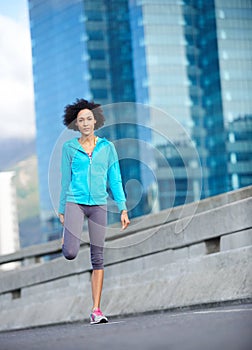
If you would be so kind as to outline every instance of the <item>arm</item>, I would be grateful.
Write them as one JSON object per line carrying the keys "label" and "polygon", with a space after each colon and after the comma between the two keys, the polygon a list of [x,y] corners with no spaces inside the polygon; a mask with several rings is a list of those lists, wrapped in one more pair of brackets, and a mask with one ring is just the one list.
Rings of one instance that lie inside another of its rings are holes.
{"label": "arm", "polygon": [[121,213],[121,219],[122,227],[124,230],[128,226],[130,222],[128,218],[127,210],[126,205],[126,200],[125,195],[123,189],[120,168],[117,153],[113,144],[111,144],[111,148],[108,173],[109,184],[114,198]]}
{"label": "arm", "polygon": [[66,196],[71,180],[71,158],[69,154],[68,153],[68,149],[66,145],[67,144],[64,144],[62,149],[61,170],[61,190],[59,206],[59,217],[62,224],[64,223],[64,216],[66,200]]}

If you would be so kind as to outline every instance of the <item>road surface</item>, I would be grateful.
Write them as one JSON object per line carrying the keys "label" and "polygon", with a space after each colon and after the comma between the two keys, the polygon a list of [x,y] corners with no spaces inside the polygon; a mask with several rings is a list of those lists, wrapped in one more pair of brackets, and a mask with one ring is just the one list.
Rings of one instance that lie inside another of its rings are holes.
{"label": "road surface", "polygon": [[96,350],[100,349],[119,350],[126,350],[130,349],[145,350],[252,350],[252,304],[247,304],[194,310],[171,311],[131,317],[113,318],[108,324],[96,325],[90,325],[86,322],[82,322],[13,331],[0,333],[0,350]]}

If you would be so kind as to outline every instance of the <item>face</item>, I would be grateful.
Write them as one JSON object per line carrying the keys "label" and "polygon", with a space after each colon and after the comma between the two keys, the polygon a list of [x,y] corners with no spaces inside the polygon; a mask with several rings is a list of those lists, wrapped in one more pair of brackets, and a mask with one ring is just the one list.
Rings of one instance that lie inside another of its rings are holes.
{"label": "face", "polygon": [[96,121],[95,119],[92,111],[88,109],[83,109],[78,113],[76,121],[76,125],[83,136],[88,136],[92,134],[93,134],[95,126]]}

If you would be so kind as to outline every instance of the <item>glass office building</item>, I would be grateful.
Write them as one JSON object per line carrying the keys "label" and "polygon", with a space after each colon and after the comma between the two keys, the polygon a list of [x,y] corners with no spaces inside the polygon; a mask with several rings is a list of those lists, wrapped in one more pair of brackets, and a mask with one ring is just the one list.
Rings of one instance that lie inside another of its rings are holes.
{"label": "glass office building", "polygon": [[[193,171],[192,180],[195,184],[191,198],[197,198],[199,192],[200,180],[196,186],[195,180],[201,176],[202,182],[201,198],[221,193],[233,189],[230,170],[230,155],[227,150],[229,122],[240,116],[251,114],[252,106],[251,85],[252,57],[251,53],[252,37],[252,1],[226,0],[185,0],[181,1],[171,0],[134,0],[129,2],[132,17],[135,77],[136,83],[136,100],[160,107],[175,118],[188,132],[196,147],[201,160],[202,172]],[[152,138],[163,154],[169,154],[170,163],[176,164],[176,155],[178,149],[173,151],[175,158],[171,158],[171,144],[181,144],[179,133],[173,129],[172,137],[168,132],[168,137],[160,137],[159,133]],[[177,204],[182,204],[188,191],[188,167],[182,166],[182,161],[178,171],[173,167],[176,180],[177,196]],[[162,118],[156,111],[151,117],[152,129],[169,130],[171,125],[169,118]],[[170,188],[168,172],[160,171],[159,181],[160,189]],[[162,207],[169,205],[169,200],[162,190]],[[246,184],[252,183],[252,179],[248,173]],[[188,151],[184,158],[185,164],[188,159]],[[246,136],[249,143],[249,132]],[[245,186],[243,181],[239,186]],[[169,190],[164,190],[167,195]],[[165,142],[167,146],[165,151]]]}
{"label": "glass office building", "polygon": [[[86,52],[83,39],[84,32],[83,27],[83,7],[81,2],[64,0],[62,1],[36,1],[31,0],[29,3],[30,26],[32,45],[33,68],[35,103],[37,140],[37,147],[39,182],[40,206],[42,229],[43,232],[58,230],[57,221],[53,220],[53,210],[48,185],[48,172],[51,153],[58,135],[62,132],[63,128],[61,117],[63,113],[64,106],[74,99],[78,96],[90,97],[90,93],[87,74],[87,62],[85,59]],[[43,240],[47,240],[46,233]]]}
{"label": "glass office building", "polygon": [[[34,82],[37,138],[41,214],[44,236],[44,240],[48,239],[48,232],[54,232],[50,238],[55,238],[59,230],[58,221],[55,216],[51,193],[54,189],[48,187],[48,175],[51,157],[56,141],[64,129],[61,117],[65,106],[79,98],[92,100],[105,106],[115,102],[135,102],[135,90],[134,85],[130,22],[127,1],[110,1],[94,0],[90,1],[70,0],[29,0],[30,28],[31,32]],[[137,142],[131,148],[121,144],[117,140],[130,138],[137,141],[139,132],[136,123],[136,112],[132,106],[125,106],[122,111],[116,107],[105,109],[106,125],[98,134],[116,142],[121,166],[124,184],[131,179],[135,179],[139,183],[146,183],[145,188],[150,183],[146,180],[149,176],[143,168],[140,161],[142,151]],[[138,216],[151,210],[145,203],[144,198],[139,202],[139,193],[134,184],[127,186],[128,204],[132,216]],[[111,222],[119,219],[112,209],[109,218]]]}
{"label": "glass office building", "polygon": [[[250,184],[252,180],[248,162],[241,175],[238,168],[245,160],[250,162],[250,153],[244,150],[251,143],[251,132],[242,132],[244,123],[252,113],[251,89],[252,85],[252,4],[250,0],[75,0],[29,0],[37,128],[37,141],[39,172],[41,212],[47,220],[52,214],[51,198],[48,189],[48,165],[54,144],[62,130],[61,117],[65,105],[74,101],[77,97],[95,100],[105,106],[107,125],[98,133],[116,142],[119,155],[124,184],[134,179],[143,185],[142,199],[138,202],[139,194],[134,185],[128,187],[128,198],[131,216],[138,216],[151,211],[185,203]],[[159,203],[155,210],[150,199],[153,193],[158,190]],[[146,144],[153,144],[153,149],[147,152]],[[121,140],[129,140],[128,146]],[[138,103],[153,107],[146,108]],[[117,102],[121,104],[108,107]]]}
{"label": "glass office building", "polygon": [[[184,204],[187,198],[191,200],[198,200],[201,195],[201,179],[207,176],[207,169],[201,174],[195,149],[188,139],[192,139],[195,116],[198,121],[202,108],[200,102],[193,97],[201,95],[201,85],[197,79],[199,72],[199,64],[194,56],[199,55],[194,36],[197,34],[195,24],[186,23],[186,13],[196,17],[198,13],[183,1],[149,0],[134,0],[129,2],[129,7],[131,19],[134,59],[134,71],[137,101],[158,107],[158,110],[151,108],[150,117],[150,123],[152,131],[152,139],[159,152],[156,158],[160,209],[169,208],[173,202],[175,205]],[[203,134],[202,126],[198,124],[197,132]],[[205,154],[203,146],[201,151],[201,155]],[[185,132],[189,133],[185,140]]]}
{"label": "glass office building", "polygon": [[228,189],[233,190],[245,186],[251,185],[252,181],[252,165],[251,161],[252,153],[251,113],[252,109],[252,32],[252,1],[248,0],[239,1],[235,0],[226,1],[222,0],[215,0],[215,7],[218,47],[222,100],[223,116],[225,128],[227,135],[226,139],[228,162]]}
{"label": "glass office building", "polygon": [[246,186],[251,185],[252,181],[252,119],[252,115],[244,115],[246,116],[239,117],[228,123],[228,131],[227,152],[229,161],[228,162],[229,188],[232,190],[242,187]]}

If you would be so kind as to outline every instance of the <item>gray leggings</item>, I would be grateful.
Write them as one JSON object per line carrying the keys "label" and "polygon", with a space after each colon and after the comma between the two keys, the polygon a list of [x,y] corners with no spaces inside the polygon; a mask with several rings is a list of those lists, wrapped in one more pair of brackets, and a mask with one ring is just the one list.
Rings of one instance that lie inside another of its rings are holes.
{"label": "gray leggings", "polygon": [[90,253],[93,270],[104,269],[103,260],[103,249],[104,245],[107,221],[107,210],[106,205],[97,205],[91,206],[67,202],[64,218],[64,227],[63,232],[64,242],[62,246],[62,252],[66,259],[72,260],[77,256],[80,245],[81,234],[83,229],[84,217],[88,217],[88,228],[90,240]]}

